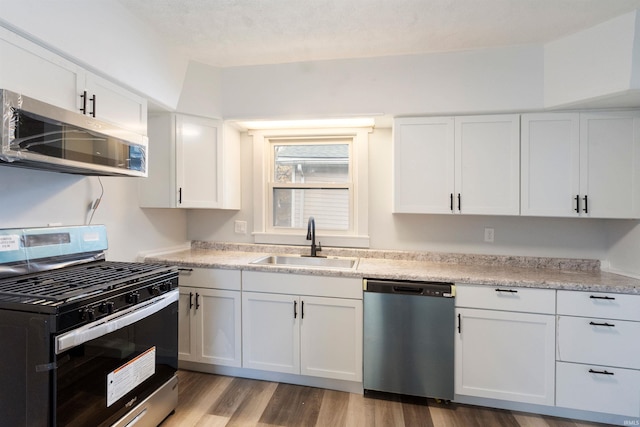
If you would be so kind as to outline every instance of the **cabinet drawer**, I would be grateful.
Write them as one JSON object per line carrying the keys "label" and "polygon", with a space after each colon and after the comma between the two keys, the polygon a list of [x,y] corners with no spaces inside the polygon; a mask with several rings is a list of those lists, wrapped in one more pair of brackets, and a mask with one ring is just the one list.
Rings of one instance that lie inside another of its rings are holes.
{"label": "cabinet drawer", "polygon": [[555,290],[494,286],[484,285],[480,286],[466,285],[458,285],[456,288],[456,306],[464,307],[525,312],[551,314],[555,314]]}
{"label": "cabinet drawer", "polygon": [[640,371],[589,365],[557,362],[556,367],[556,406],[561,407],[636,417],[640,416]]}
{"label": "cabinet drawer", "polygon": [[205,268],[184,268],[179,271],[179,286],[189,286],[203,288],[237,290],[241,290],[241,274],[240,270],[209,269]]}
{"label": "cabinet drawer", "polygon": [[571,291],[558,291],[557,310],[558,314],[614,319],[640,321],[640,295],[629,295],[625,294]]}
{"label": "cabinet drawer", "polygon": [[561,361],[587,363],[636,369],[640,369],[640,322],[633,322],[616,320],[576,317],[558,316],[558,324],[557,359]]}

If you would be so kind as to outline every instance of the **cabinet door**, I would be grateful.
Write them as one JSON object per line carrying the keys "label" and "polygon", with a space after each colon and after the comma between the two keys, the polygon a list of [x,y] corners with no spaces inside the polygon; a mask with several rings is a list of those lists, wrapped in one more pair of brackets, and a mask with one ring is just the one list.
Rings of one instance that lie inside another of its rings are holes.
{"label": "cabinet door", "polygon": [[242,292],[242,327],[243,367],[248,368],[296,374],[300,374],[300,355],[299,351],[300,323],[300,302],[298,297],[289,295]]}
{"label": "cabinet door", "polygon": [[[78,86],[78,94],[87,91],[87,114],[95,113],[95,118],[109,122],[143,135],[147,135],[147,103],[144,98],[129,91],[107,80],[89,72],[86,72],[84,82]],[[79,103],[81,98],[78,96]]]}
{"label": "cabinet door", "polygon": [[178,356],[180,360],[189,361],[198,361],[198,356],[196,346],[198,341],[196,328],[198,323],[195,321],[196,312],[194,303],[196,290],[194,288],[179,286],[179,302],[178,325],[179,329],[178,336]]}
{"label": "cabinet door", "polygon": [[581,145],[581,196],[588,196],[588,201],[582,201],[581,213],[590,217],[607,218],[640,218],[640,112],[622,112],[581,114],[581,127],[580,131]]}
{"label": "cabinet door", "polygon": [[219,207],[220,185],[218,178],[219,164],[221,160],[221,134],[222,130],[221,121],[190,116],[176,115],[176,174],[178,197],[178,207],[189,208],[214,208]]}
{"label": "cabinet door", "polygon": [[198,358],[200,362],[235,367],[241,367],[241,301],[240,292],[211,289],[198,289],[198,316],[198,347],[199,351]]}
{"label": "cabinet door", "polygon": [[460,330],[456,335],[455,366],[455,390],[457,394],[487,398],[546,405],[554,405],[555,357],[555,316],[501,311],[469,309],[457,309]]}
{"label": "cabinet door", "polygon": [[397,213],[452,213],[451,199],[454,191],[453,179],[454,175],[454,123],[453,118],[408,118],[398,119],[394,121],[393,175],[394,179],[393,190],[393,211]]}
{"label": "cabinet door", "polygon": [[301,301],[301,374],[306,375],[359,382],[362,381],[362,301],[345,299],[302,296]]}
{"label": "cabinet door", "polygon": [[78,112],[77,105],[79,97],[77,91],[79,79],[83,79],[82,71],[78,66],[39,46],[5,29],[0,27],[0,87],[15,92],[20,93],[33,98],[68,110]]}
{"label": "cabinet door", "polygon": [[534,216],[574,217],[578,215],[575,197],[580,193],[579,183],[580,177],[580,162],[579,113],[544,113],[542,114],[526,114],[522,116],[521,145],[522,154],[521,161],[521,215]]}
{"label": "cabinet door", "polygon": [[520,132],[518,115],[455,117],[455,149],[456,153],[455,174],[455,193],[460,195],[459,212],[465,214],[516,215],[520,213]]}

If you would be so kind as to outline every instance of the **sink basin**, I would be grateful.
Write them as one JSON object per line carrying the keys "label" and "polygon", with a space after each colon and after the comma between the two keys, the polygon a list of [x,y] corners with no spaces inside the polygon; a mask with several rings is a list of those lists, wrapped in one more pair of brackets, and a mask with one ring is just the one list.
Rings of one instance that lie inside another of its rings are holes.
{"label": "sink basin", "polygon": [[250,262],[251,264],[264,265],[275,265],[294,266],[307,267],[328,268],[339,269],[353,269],[357,267],[358,258],[324,257],[312,257],[292,255],[269,255]]}

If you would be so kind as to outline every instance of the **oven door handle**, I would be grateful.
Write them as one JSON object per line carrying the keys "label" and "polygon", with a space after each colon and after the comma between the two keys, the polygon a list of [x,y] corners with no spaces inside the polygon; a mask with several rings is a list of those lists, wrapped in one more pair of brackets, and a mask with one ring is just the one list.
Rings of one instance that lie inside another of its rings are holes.
{"label": "oven door handle", "polygon": [[173,303],[179,300],[179,291],[176,289],[167,293],[141,304],[129,308],[94,322],[60,335],[55,340],[55,353],[59,354],[69,349],[130,325],[153,314],[158,312]]}

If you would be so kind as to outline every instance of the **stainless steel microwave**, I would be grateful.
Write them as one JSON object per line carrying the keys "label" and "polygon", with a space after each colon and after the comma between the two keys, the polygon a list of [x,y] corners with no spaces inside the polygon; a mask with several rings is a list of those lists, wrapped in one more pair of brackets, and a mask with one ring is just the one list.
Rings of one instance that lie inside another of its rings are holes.
{"label": "stainless steel microwave", "polygon": [[148,137],[138,134],[75,112],[63,109],[5,89],[0,89],[0,96],[2,115],[2,123],[0,139],[0,164],[47,170],[84,175],[121,176],[147,177]]}

